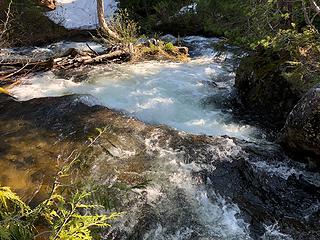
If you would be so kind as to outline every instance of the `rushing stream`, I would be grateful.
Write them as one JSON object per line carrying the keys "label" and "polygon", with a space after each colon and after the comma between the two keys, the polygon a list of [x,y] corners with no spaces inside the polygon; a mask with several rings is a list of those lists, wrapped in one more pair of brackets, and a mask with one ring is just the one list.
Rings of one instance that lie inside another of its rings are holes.
{"label": "rushing stream", "polygon": [[124,111],[146,122],[154,124],[164,124],[190,133],[212,135],[226,135],[246,139],[250,139],[257,135],[257,130],[250,126],[234,122],[230,114],[222,111],[221,106],[215,107],[228,98],[231,93],[234,82],[234,76],[232,60],[232,54],[228,52],[219,57],[217,52],[212,50],[212,45],[218,41],[217,39],[209,39],[197,37],[188,37],[185,41],[198,47],[190,54],[199,55],[186,63],[158,62],[147,62],[135,64],[127,64],[115,65],[90,75],[88,80],[84,82],[72,81],[56,77],[53,73],[45,73],[41,78],[37,76],[26,81],[24,85],[15,88],[13,93],[22,101],[36,97],[53,96],[59,96],[72,93],[89,94],[97,98],[99,104],[112,108]]}
{"label": "rushing stream", "polygon": [[[178,133],[182,136],[188,133],[221,136],[225,135],[258,143],[265,142],[263,131],[233,119],[231,110],[224,104],[233,93],[235,61],[231,52],[219,53],[213,49],[213,44],[220,40],[197,37],[187,37],[183,41],[191,47],[192,60],[184,63],[158,62],[151,61],[142,63],[114,65],[96,68],[85,74],[89,77],[83,82],[76,78],[66,79],[52,72],[48,72],[24,79],[23,84],[14,88],[12,92],[20,100],[51,96],[61,96],[69,94],[80,94],[91,95],[95,97],[81,97],[83,101],[91,106],[97,104],[121,111],[144,122],[157,125],[162,124],[184,132]],[[216,159],[237,159],[241,154],[242,149],[229,138],[218,139],[216,145],[207,144],[201,147],[205,154],[200,156],[195,148],[189,162],[185,158],[186,151],[183,153],[172,149],[169,141],[159,144],[163,134],[159,129],[143,142],[152,165],[147,171],[140,173],[146,178],[152,180],[145,190],[136,190],[143,196],[144,202],[143,208],[139,203],[131,205],[127,219],[114,227],[110,233],[106,233],[106,237],[115,236],[118,227],[123,232],[113,239],[140,239],[171,240],[199,239],[204,240],[223,239],[227,240],[256,239],[291,239],[291,237],[278,231],[276,222],[260,223],[265,229],[259,236],[251,234],[248,220],[236,204],[216,193],[215,188],[209,177],[202,179],[193,175],[194,172],[214,171],[214,165],[204,161],[209,155],[212,161]],[[262,161],[257,161],[252,166],[266,170],[273,176],[277,175],[282,180],[295,173],[291,167],[274,165],[273,167]],[[108,171],[106,158],[97,158],[92,173],[103,182],[104,173]],[[124,150],[119,156],[124,159],[131,157],[134,153]],[[52,51],[51,48],[43,51]]]}

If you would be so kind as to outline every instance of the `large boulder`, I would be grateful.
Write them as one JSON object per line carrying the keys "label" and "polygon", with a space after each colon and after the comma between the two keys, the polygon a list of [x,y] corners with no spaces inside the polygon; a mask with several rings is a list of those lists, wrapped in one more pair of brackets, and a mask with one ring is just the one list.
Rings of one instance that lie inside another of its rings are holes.
{"label": "large boulder", "polygon": [[280,136],[280,140],[285,149],[289,152],[289,154],[296,158],[302,159],[306,159],[310,160],[314,163],[319,167],[320,165],[320,84],[318,84],[307,93],[305,95],[298,103],[291,112],[288,117],[285,125]]}
{"label": "large boulder", "polygon": [[240,105],[243,112],[248,111],[251,115],[255,115],[259,117],[259,119],[280,129],[282,128],[289,113],[303,95],[305,91],[296,87],[293,81],[289,80],[284,76],[285,66],[287,60],[284,53],[273,53],[268,51],[260,50],[242,59],[239,68],[237,69],[235,85]]}

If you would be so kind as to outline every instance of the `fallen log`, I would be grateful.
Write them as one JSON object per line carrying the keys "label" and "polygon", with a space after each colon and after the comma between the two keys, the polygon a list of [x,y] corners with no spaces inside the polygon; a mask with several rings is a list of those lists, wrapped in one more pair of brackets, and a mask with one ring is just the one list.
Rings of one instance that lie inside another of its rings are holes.
{"label": "fallen log", "polygon": [[87,65],[105,64],[113,62],[121,63],[122,62],[128,61],[131,59],[131,55],[128,51],[122,50],[115,50],[111,52],[104,53],[99,55],[92,50],[90,52],[86,51],[82,51],[74,48],[71,48],[59,57],[42,60],[17,59],[13,60],[11,59],[7,60],[3,59],[0,64],[0,82],[10,78],[20,75],[38,71],[45,71],[53,69],[69,69]]}
{"label": "fallen log", "polygon": [[99,55],[94,54],[91,52],[85,52],[77,50],[76,51],[72,50],[69,50],[68,54],[65,54],[61,57],[54,59],[54,64],[53,68],[56,69],[68,69],[72,68],[86,65],[105,64],[112,62],[121,62],[128,61],[131,59],[131,55],[129,52],[122,50],[118,50],[111,52]]}
{"label": "fallen log", "polygon": [[17,76],[17,75],[26,74],[30,72],[42,71],[47,70],[51,70],[54,65],[53,59],[44,60],[36,61],[32,61],[25,59],[19,59],[17,60],[1,61],[0,66],[0,81],[4,81],[10,78]]}
{"label": "fallen log", "polygon": [[27,69],[41,70],[53,68],[53,59],[39,60],[18,59],[16,59],[14,60],[9,60],[7,61],[3,60],[0,64],[0,70],[3,68],[8,67],[12,67],[21,68],[27,65]]}

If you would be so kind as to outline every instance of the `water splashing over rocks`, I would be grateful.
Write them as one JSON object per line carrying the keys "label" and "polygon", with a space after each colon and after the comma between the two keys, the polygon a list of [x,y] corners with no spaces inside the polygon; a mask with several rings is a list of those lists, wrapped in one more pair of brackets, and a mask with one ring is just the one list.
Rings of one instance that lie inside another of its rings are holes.
{"label": "water splashing over rocks", "polygon": [[[144,189],[135,189],[120,199],[119,208],[128,213],[103,234],[104,239],[172,239],[176,240],[211,239],[318,239],[320,234],[319,213],[319,174],[307,171],[305,166],[293,162],[284,154],[279,146],[265,141],[260,130],[232,119],[232,110],[226,111],[221,103],[232,94],[233,76],[230,54],[218,59],[211,45],[216,39],[190,37],[184,40],[196,45],[193,52],[195,58],[188,63],[149,62],[132,65],[111,66],[106,69],[96,69],[88,73],[89,79],[81,83],[55,76],[53,72],[35,76],[13,90],[15,95],[26,102],[19,102],[4,98],[0,99],[0,132],[2,137],[0,144],[7,151],[1,151],[1,163],[30,174],[21,176],[27,183],[29,190],[17,185],[16,189],[21,193],[34,191],[34,186],[38,184],[39,166],[47,166],[49,161],[55,161],[61,152],[69,152],[84,145],[88,136],[97,127],[107,126],[107,131],[94,146],[91,154],[85,157],[88,166],[87,173],[91,180],[103,186],[120,182],[133,185],[149,182]],[[49,178],[53,173],[42,168],[43,186],[50,183]],[[14,185],[8,172],[1,174],[2,183]],[[27,159],[31,161],[23,161],[24,166],[20,167],[18,159]],[[104,106],[120,109],[123,113],[109,109]],[[213,136],[201,135],[203,132]],[[28,151],[23,150],[34,146]],[[79,94],[63,96],[72,93]],[[53,96],[48,98],[38,97]]]}

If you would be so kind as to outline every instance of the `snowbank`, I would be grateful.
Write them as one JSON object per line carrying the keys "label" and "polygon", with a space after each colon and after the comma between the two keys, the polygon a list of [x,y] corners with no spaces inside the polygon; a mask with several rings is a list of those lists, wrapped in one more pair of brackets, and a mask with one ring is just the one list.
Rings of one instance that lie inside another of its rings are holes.
{"label": "snowbank", "polygon": [[[96,0],[57,0],[57,6],[56,10],[47,13],[47,16],[51,19],[56,23],[64,26],[69,29],[91,29],[96,28],[98,24],[96,8]],[[105,0],[105,9],[106,17],[110,17],[114,13],[117,8],[117,2],[114,0]]]}

